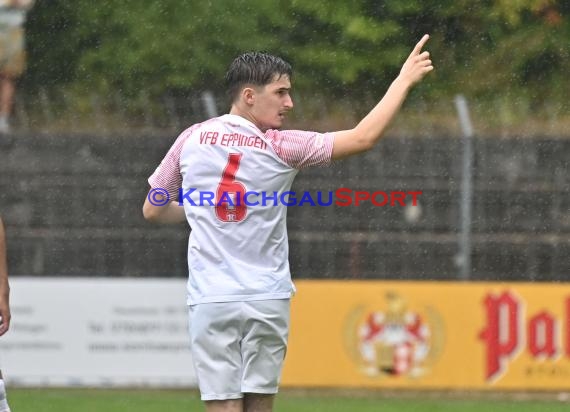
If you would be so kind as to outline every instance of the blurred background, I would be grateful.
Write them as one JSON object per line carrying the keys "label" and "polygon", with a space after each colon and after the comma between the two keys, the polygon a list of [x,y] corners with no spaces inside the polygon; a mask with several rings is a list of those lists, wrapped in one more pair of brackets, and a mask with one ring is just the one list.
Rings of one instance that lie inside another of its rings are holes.
{"label": "blurred background", "polygon": [[[222,83],[225,70],[236,55],[249,50],[263,50],[285,57],[294,67],[292,95],[296,104],[285,128],[327,131],[353,127],[383,95],[417,41],[425,32],[435,69],[410,95],[384,139],[368,154],[336,163],[329,168],[304,170],[298,175],[292,190],[329,192],[342,187],[366,191],[421,191],[417,207],[373,207],[369,202],[357,207],[290,207],[288,213],[291,270],[300,290],[293,306],[293,331],[284,374],[285,387],[420,388],[483,390],[561,390],[561,401],[569,400],[570,352],[570,82],[570,3],[566,0],[216,0],[37,0],[21,20],[27,54],[25,71],[15,81],[15,97],[7,128],[0,130],[0,213],[6,226],[13,320],[11,330],[0,342],[1,366],[9,386],[195,386],[188,347],[184,290],[188,226],[155,226],[143,220],[141,209],[148,190],[148,179],[178,135],[188,126],[229,110]],[[45,408],[45,393],[14,388],[14,410],[91,410],[74,401],[65,409],[52,399],[53,409]],[[129,394],[120,393],[115,411],[165,409],[153,395],[129,409],[124,406]],[[382,341],[383,318],[408,334],[395,345]],[[503,410],[473,402],[472,409],[457,405],[434,410]],[[324,410],[368,410],[361,406],[341,406]],[[415,361],[398,358],[401,348]],[[303,409],[294,405],[290,410],[316,410],[313,403]],[[374,363],[376,353],[389,366]],[[408,410],[426,409],[424,402]],[[528,410],[547,410],[532,404]],[[496,363],[500,372],[488,371]]]}
{"label": "blurred background", "polygon": [[[570,179],[567,166],[570,153],[570,43],[570,3],[560,0],[316,1],[247,1],[111,0],[89,1],[37,0],[24,23],[28,66],[17,83],[10,133],[0,135],[0,207],[8,231],[9,265],[12,276],[186,277],[186,227],[157,227],[144,222],[140,210],[148,187],[146,181],[179,133],[191,124],[228,110],[222,78],[231,59],[245,50],[264,50],[283,56],[294,66],[293,91],[296,107],[285,127],[329,131],[352,126],[381,98],[415,43],[425,33],[432,34],[427,46],[437,69],[414,89],[386,138],[372,152],[327,168],[302,171],[293,190],[418,190],[422,191],[418,208],[382,207],[294,207],[289,210],[292,270],[295,278],[453,279],[566,281],[570,275]],[[475,135],[466,139],[453,101],[458,94],[465,96]]]}

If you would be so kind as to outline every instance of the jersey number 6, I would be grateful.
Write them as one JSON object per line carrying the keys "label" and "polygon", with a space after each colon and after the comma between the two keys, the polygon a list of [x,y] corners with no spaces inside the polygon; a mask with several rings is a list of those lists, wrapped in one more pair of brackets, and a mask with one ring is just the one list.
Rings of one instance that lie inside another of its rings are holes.
{"label": "jersey number 6", "polygon": [[243,220],[247,213],[247,207],[244,201],[246,190],[245,186],[241,183],[235,180],[235,177],[241,161],[242,154],[238,153],[229,153],[228,162],[225,167],[223,172],[221,181],[219,182],[216,194],[216,202],[215,211],[219,220],[226,222],[239,222]]}

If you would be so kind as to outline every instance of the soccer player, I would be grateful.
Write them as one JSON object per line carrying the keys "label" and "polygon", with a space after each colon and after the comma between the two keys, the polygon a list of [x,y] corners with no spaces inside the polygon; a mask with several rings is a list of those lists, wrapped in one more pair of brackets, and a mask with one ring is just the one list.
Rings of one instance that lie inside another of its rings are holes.
{"label": "soccer player", "polygon": [[10,133],[9,119],[12,109],[16,85],[16,80],[21,76],[24,71],[26,54],[24,44],[24,25],[27,13],[33,5],[34,0],[0,0],[0,134]]}
{"label": "soccer player", "polygon": [[[9,303],[9,291],[10,293],[8,278],[6,258],[6,246],[4,228],[1,216],[0,218],[0,336],[4,335],[9,328],[10,320],[11,317]],[[1,371],[0,372],[0,412],[10,412],[10,409],[8,405],[5,386]]]}
{"label": "soccer player", "polygon": [[143,215],[148,220],[161,223],[175,223],[187,220],[191,228],[188,250],[189,279],[187,283],[191,349],[201,395],[208,411],[271,412],[286,352],[289,324],[289,301],[295,290],[289,270],[285,204],[279,196],[288,191],[297,172],[302,168],[328,165],[331,161],[364,152],[374,147],[401,106],[411,87],[433,69],[429,53],[421,50],[430,36],[425,35],[417,44],[383,98],[353,129],[321,134],[310,131],[280,131],[285,116],[294,106],[290,95],[292,67],[279,57],[256,52],[241,54],[231,64],[225,78],[231,101],[230,113],[192,126],[179,136],[149,180],[151,188],[143,206]]}

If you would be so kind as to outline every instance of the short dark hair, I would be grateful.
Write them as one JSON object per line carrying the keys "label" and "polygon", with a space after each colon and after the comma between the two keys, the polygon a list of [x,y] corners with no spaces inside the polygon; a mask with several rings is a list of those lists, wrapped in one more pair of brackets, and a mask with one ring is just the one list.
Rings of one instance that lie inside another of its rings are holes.
{"label": "short dark hair", "polygon": [[229,67],[226,74],[225,79],[226,90],[231,104],[236,100],[239,92],[244,85],[249,84],[260,86],[264,86],[272,82],[275,76],[288,75],[291,79],[292,73],[292,69],[291,65],[279,57],[263,52],[248,52],[242,54],[235,58]]}

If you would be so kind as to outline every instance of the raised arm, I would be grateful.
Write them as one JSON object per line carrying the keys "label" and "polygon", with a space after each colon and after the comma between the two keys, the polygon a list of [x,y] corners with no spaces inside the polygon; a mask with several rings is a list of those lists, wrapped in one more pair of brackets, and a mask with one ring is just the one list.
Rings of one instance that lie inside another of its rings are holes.
{"label": "raised arm", "polygon": [[404,64],[398,76],[390,86],[382,99],[359,123],[355,128],[336,132],[333,149],[332,158],[338,159],[364,152],[371,149],[383,135],[388,126],[399,110],[412,86],[417,83],[428,73],[434,69],[428,51],[421,52],[429,37],[426,33],[416,45]]}
{"label": "raised arm", "polygon": [[0,217],[0,318],[1,316],[0,325],[0,336],[7,332],[9,328],[11,316],[9,302],[10,289],[9,287],[6,257],[6,247],[4,227]]}

